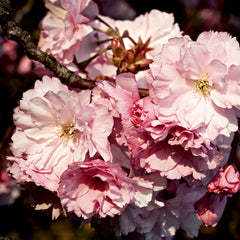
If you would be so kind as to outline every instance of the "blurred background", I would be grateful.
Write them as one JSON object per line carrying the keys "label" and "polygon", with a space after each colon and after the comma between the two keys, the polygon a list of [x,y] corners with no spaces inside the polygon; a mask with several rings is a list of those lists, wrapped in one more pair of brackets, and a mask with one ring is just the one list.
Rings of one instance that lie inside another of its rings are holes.
{"label": "blurred background", "polygon": [[[99,6],[101,14],[109,16],[116,19],[133,19],[137,16],[153,9],[157,9],[174,14],[175,20],[179,25],[184,34],[188,34],[193,40],[197,38],[198,34],[206,30],[227,31],[240,42],[240,10],[239,1],[235,0],[170,0],[164,1],[148,0],[146,3],[138,0],[95,0]],[[21,240],[57,240],[120,239],[113,236],[108,237],[97,234],[90,224],[83,224],[80,229],[80,222],[74,221],[70,221],[61,217],[56,220],[52,220],[50,215],[43,212],[34,210],[31,206],[29,199],[29,194],[27,190],[18,188],[10,181],[8,189],[12,189],[11,196],[5,190],[5,194],[0,194],[0,222],[0,240],[6,240],[10,239]],[[23,52],[15,42],[7,43],[6,39],[1,34],[0,39],[0,156],[0,193],[1,191],[1,183],[8,180],[3,171],[6,167],[6,161],[5,156],[10,154],[9,149],[10,138],[14,128],[12,121],[12,115],[13,109],[21,98],[23,92],[30,88],[37,78],[31,71],[31,62],[25,57]],[[202,226],[200,230],[199,235],[195,240],[219,239],[240,240],[240,194],[238,193],[229,200],[222,218],[218,225],[214,228]],[[39,34],[39,21],[47,14],[42,0],[12,0],[11,4],[13,8],[16,21],[23,29],[29,32],[37,45]],[[183,231],[179,230],[173,240],[188,240]]]}

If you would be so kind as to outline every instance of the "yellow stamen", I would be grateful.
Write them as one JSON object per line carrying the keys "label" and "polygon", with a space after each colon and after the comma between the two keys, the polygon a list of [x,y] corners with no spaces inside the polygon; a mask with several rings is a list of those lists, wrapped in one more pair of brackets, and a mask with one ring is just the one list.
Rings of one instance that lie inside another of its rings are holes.
{"label": "yellow stamen", "polygon": [[72,123],[68,124],[66,124],[60,125],[60,130],[59,128],[60,134],[60,138],[62,138],[63,136],[63,138],[68,140],[69,139],[75,138],[74,137],[78,131],[77,129],[74,129],[74,124]]}
{"label": "yellow stamen", "polygon": [[209,81],[208,79],[208,75],[207,73],[204,77],[203,75],[201,79],[200,77],[200,79],[196,81],[195,86],[195,87],[197,91],[202,93],[205,96],[209,96],[211,88],[212,88],[212,86]]}

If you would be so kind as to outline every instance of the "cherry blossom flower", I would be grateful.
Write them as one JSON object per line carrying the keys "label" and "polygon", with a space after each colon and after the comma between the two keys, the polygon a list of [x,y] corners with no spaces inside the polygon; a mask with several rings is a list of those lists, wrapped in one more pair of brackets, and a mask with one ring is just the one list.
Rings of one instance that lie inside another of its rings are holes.
{"label": "cherry blossom flower", "polygon": [[70,164],[67,170],[62,174],[58,192],[60,198],[62,203],[67,209],[68,212],[74,212],[79,217],[86,219],[96,215],[102,218],[108,216],[114,216],[121,213],[134,198],[134,189],[132,185],[128,180],[127,176],[121,169],[118,164],[113,164],[109,162],[105,162],[99,159],[98,159],[87,162],[77,163]]}
{"label": "cherry blossom flower", "polygon": [[15,109],[13,118],[16,126],[16,130],[12,137],[13,142],[11,148],[13,155],[7,158],[15,163],[9,169],[15,177],[20,181],[33,181],[38,185],[40,185],[52,191],[56,191],[58,184],[59,178],[71,162],[85,161],[86,157],[92,157],[98,154],[106,161],[111,161],[112,157],[108,137],[111,132],[113,124],[113,120],[106,107],[100,104],[90,103],[91,91],[87,90],[80,91],[70,90],[56,78],[50,78],[45,76],[42,81],[36,81],[34,88],[25,92],[19,106]]}
{"label": "cherry blossom flower", "polygon": [[127,207],[121,214],[120,216],[116,216],[114,220],[114,229],[117,235],[126,235],[131,232],[135,231],[142,234],[151,231],[151,230],[158,220],[159,216],[159,208],[162,208],[164,205],[164,200],[155,198],[159,192],[166,188],[167,184],[166,178],[162,178],[159,173],[145,174],[140,174],[135,171],[134,174],[139,175],[131,177],[130,179],[135,189],[135,194],[134,201],[130,204]]}
{"label": "cherry blossom flower", "polygon": [[240,178],[238,170],[232,165],[224,165],[226,166],[220,168],[215,176],[209,183],[207,186],[207,188],[209,192],[213,192],[220,195],[221,196],[225,196],[230,197],[234,194],[239,191],[240,187]]}
{"label": "cherry blossom flower", "polygon": [[163,177],[161,177],[159,173],[155,172],[156,173],[144,174],[136,174],[135,170],[135,174],[140,176],[130,176],[130,180],[132,183],[135,189],[135,199],[134,203],[137,207],[144,208],[142,207],[147,207],[151,202],[159,207],[165,206],[164,205],[163,201],[158,201],[155,197],[158,193],[160,191],[166,188],[167,183],[167,179]]}
{"label": "cherry blossom flower", "polygon": [[[13,114],[13,120],[16,127],[11,139],[8,171],[16,181],[12,181],[5,171],[0,172],[0,205],[12,203],[19,193],[18,184],[22,185],[32,193],[31,204],[35,209],[49,212],[53,219],[61,215],[77,217],[87,222],[92,220],[103,229],[118,235],[129,235],[136,239],[167,240],[173,239],[178,229],[184,230],[189,238],[197,236],[199,227],[203,223],[207,226],[216,226],[223,213],[227,199],[240,190],[240,174],[234,166],[227,163],[234,134],[238,129],[238,121],[240,110],[240,48],[236,38],[225,32],[216,32],[210,31],[201,33],[195,41],[188,36],[183,36],[178,24],[174,22],[174,15],[154,9],[131,20],[117,20],[99,14],[97,3],[101,6],[101,0],[44,0],[47,13],[40,24],[41,31],[38,47],[42,50],[53,55],[58,61],[76,74],[95,81],[97,86],[90,90],[73,89],[63,83],[39,63],[35,63],[35,71],[43,76],[41,80],[37,80],[32,89],[25,92]],[[13,43],[1,39],[0,57],[7,55],[11,63],[17,60],[17,53],[10,54],[17,46]],[[24,58],[16,70],[23,74],[28,73],[32,62]],[[126,7],[128,3],[124,0],[112,1],[106,0],[113,7]],[[214,9],[203,9],[201,18],[209,18],[209,13],[214,13]],[[142,97],[139,88],[148,89],[148,96]],[[217,0],[211,0],[209,5],[216,6]],[[103,4],[101,10],[108,12],[107,5]],[[190,5],[197,5],[199,1],[190,1]],[[9,65],[10,72],[13,65]]]}
{"label": "cherry blossom flower", "polygon": [[[147,173],[159,172],[162,177],[166,177],[170,179],[178,179],[189,175],[193,175],[195,179],[200,179],[204,178],[209,170],[217,168],[224,160],[221,152],[217,150],[217,147],[213,144],[207,148],[202,146],[202,139],[198,140],[191,131],[187,132],[187,130],[169,126],[163,122],[161,125],[155,113],[154,105],[150,97],[146,97],[141,99],[138,92],[138,87],[134,75],[130,73],[123,73],[116,76],[116,86],[108,82],[99,82],[98,86],[104,91],[115,101],[116,109],[120,113],[122,125],[121,134],[134,159],[133,163],[134,169],[144,169]],[[190,149],[193,143],[196,149]],[[172,132],[176,135],[171,137]]]}
{"label": "cherry blossom flower", "polygon": [[196,41],[192,41],[188,36],[170,39],[168,43],[163,48],[161,53],[154,58],[153,62],[150,66],[152,78],[148,77],[150,95],[157,106],[157,115],[159,120],[174,119],[178,119],[178,125],[196,133],[198,135],[202,136],[204,140],[209,143],[215,141],[220,134],[229,137],[231,133],[237,130],[237,120],[235,108],[239,108],[240,93],[239,82],[240,49],[236,39],[224,32],[214,32],[210,31],[201,33]]}
{"label": "cherry blossom flower", "polygon": [[98,10],[97,6],[93,1],[89,0],[77,1],[79,0],[69,1],[54,1],[54,2],[46,0],[45,2],[46,8],[50,10],[43,19],[40,24],[41,32],[38,47],[42,50],[52,54],[56,57],[58,61],[65,65],[72,64],[75,52],[80,48],[81,42],[85,36],[92,32],[92,28],[88,24],[91,20],[92,17],[98,15]]}
{"label": "cherry blossom flower", "polygon": [[212,193],[206,193],[201,199],[196,202],[194,206],[195,206],[196,212],[197,215],[200,220],[203,221],[206,226],[212,226],[212,227],[216,226],[222,215],[225,207],[226,205],[227,200],[226,196],[222,197],[219,196],[219,195]]}

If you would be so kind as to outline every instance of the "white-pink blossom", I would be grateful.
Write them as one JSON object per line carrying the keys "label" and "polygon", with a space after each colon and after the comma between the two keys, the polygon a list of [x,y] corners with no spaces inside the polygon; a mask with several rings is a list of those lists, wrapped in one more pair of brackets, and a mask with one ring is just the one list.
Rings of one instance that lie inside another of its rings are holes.
{"label": "white-pink blossom", "polygon": [[[160,215],[159,207],[150,205],[149,207],[138,207],[134,204],[129,204],[128,206],[121,214],[117,219],[117,223],[116,224],[115,229],[114,229],[117,235],[126,235],[133,232],[134,235],[134,233],[146,235],[144,234],[151,232],[154,226],[159,220],[159,213]],[[161,239],[160,235],[158,230],[158,239]],[[148,239],[152,239],[154,238],[150,238]]]}
{"label": "white-pink blossom", "polygon": [[64,64],[68,64],[72,63],[74,58],[74,53],[81,47],[81,42],[85,36],[92,32],[92,28],[88,24],[91,20],[91,16],[95,16],[98,14],[98,10],[97,6],[93,1],[89,0],[85,0],[77,1],[79,0],[69,1],[56,1],[54,2],[45,0],[45,4],[49,11],[40,23],[41,31],[38,47],[42,50],[55,56],[60,63]]}
{"label": "white-pink blossom", "polygon": [[109,216],[113,217],[113,216],[121,214],[124,209],[131,203],[134,197],[134,189],[127,177],[118,164],[114,164],[110,162],[105,162],[99,159],[98,159],[87,162],[72,163],[62,175],[58,191],[58,194],[64,207],[66,208],[68,212],[74,212],[79,217],[86,219],[96,215],[102,218]]}
{"label": "white-pink blossom", "polygon": [[212,142],[220,135],[224,135],[229,137],[231,133],[237,130],[237,117],[235,111],[235,107],[239,108],[240,94],[239,75],[240,65],[240,49],[236,39],[224,32],[216,32],[209,31],[200,34],[196,41],[192,41],[188,36],[170,39],[168,43],[164,46],[160,54],[155,57],[152,64],[150,64],[151,74],[148,79],[150,95],[157,106],[158,119],[162,121],[177,119],[177,125],[189,130],[202,137],[203,143]]}
{"label": "white-pink blossom", "polygon": [[[113,124],[113,120],[106,107],[100,104],[91,103],[91,91],[87,90],[79,91],[71,90],[58,79],[45,76],[42,81],[36,81],[34,88],[29,90],[23,94],[23,98],[20,102],[19,106],[15,109],[13,117],[16,126],[16,130],[12,137],[12,143],[11,148],[13,155],[7,158],[15,163],[9,168],[19,181],[33,181],[38,185],[40,185],[52,191],[56,191],[61,174],[67,169],[68,164],[73,162],[84,161],[86,158],[95,156],[97,154],[107,161],[111,161],[112,157],[108,137],[111,132]],[[16,171],[17,167],[21,170]]]}

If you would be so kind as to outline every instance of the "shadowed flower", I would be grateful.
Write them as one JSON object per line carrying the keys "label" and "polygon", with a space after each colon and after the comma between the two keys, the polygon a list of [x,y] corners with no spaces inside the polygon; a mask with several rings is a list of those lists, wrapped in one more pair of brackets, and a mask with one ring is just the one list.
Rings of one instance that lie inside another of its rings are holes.
{"label": "shadowed flower", "polygon": [[227,199],[224,195],[224,197],[220,197],[219,195],[212,193],[206,193],[201,199],[196,202],[194,206],[196,210],[196,213],[198,217],[201,221],[203,221],[206,226],[212,226],[212,227],[216,226],[222,215],[225,207],[226,205]]}

